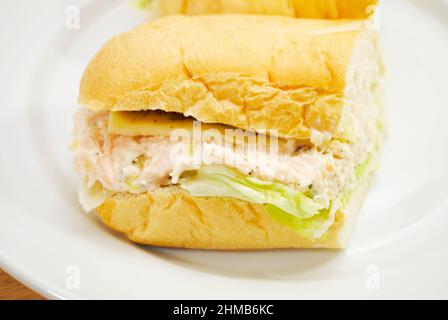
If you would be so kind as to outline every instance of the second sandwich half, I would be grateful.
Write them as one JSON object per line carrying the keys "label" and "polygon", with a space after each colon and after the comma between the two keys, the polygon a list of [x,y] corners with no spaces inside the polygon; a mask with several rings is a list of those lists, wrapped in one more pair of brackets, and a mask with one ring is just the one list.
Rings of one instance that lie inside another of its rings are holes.
{"label": "second sandwich half", "polygon": [[299,20],[285,17],[222,15],[218,16],[170,16],[140,26],[109,41],[90,62],[82,79],[75,122],[73,148],[76,168],[83,178],[84,186],[80,194],[81,203],[87,211],[94,209],[107,225],[125,234],[135,242],[151,245],[209,249],[308,248],[345,248],[377,163],[382,133],[382,117],[380,101],[382,67],[376,32],[366,29],[362,21]]}

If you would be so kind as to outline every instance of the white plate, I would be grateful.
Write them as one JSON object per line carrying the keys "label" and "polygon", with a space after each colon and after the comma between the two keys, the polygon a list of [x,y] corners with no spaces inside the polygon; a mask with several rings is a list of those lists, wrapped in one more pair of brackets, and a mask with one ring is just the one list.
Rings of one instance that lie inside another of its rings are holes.
{"label": "white plate", "polygon": [[[79,79],[88,60],[107,38],[136,24],[143,19],[142,15],[129,9],[125,1],[75,1],[47,0],[44,8],[41,1],[10,1],[0,2],[1,79],[0,157],[0,266],[45,296],[52,298],[374,298],[448,298],[448,252],[446,248],[448,227],[448,110],[447,105],[448,7],[440,0],[423,1],[383,0],[381,24],[388,75],[386,86],[386,108],[390,126],[390,134],[377,180],[368,198],[349,249],[342,252],[322,251],[214,252],[154,249],[134,245],[102,226],[95,217],[83,213],[76,199],[78,179],[72,169],[71,156],[67,146],[70,139],[71,116],[75,108]],[[81,29],[69,30],[65,27],[66,7],[73,2],[81,8]]]}

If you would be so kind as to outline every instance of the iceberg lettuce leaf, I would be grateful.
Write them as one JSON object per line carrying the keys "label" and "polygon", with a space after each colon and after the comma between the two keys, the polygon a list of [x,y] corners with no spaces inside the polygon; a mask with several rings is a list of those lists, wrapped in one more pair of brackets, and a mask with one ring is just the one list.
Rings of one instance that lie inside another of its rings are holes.
{"label": "iceberg lettuce leaf", "polygon": [[133,0],[129,3],[131,3],[131,7],[141,10],[145,10],[149,8],[151,4],[152,0]]}
{"label": "iceberg lettuce leaf", "polygon": [[182,188],[189,192],[192,196],[203,197],[221,197],[234,198],[253,203],[275,206],[290,215],[297,218],[302,219],[310,218],[318,214],[324,207],[302,193],[280,183],[263,181],[255,177],[246,176],[234,170],[224,166],[207,166],[185,175],[179,181]]}
{"label": "iceberg lettuce leaf", "polygon": [[98,182],[95,182],[94,186],[88,187],[86,183],[83,183],[79,192],[78,198],[81,205],[86,212],[89,212],[95,209],[101,205],[105,202],[107,198],[114,194],[113,192],[106,189]]}
{"label": "iceberg lettuce leaf", "polygon": [[333,224],[334,218],[331,214],[331,210],[327,209],[321,210],[320,213],[310,218],[304,219],[300,219],[294,216],[289,214],[278,208],[272,205],[266,205],[265,207],[267,211],[274,220],[288,227],[297,233],[306,238],[311,239],[316,239],[320,238],[325,235],[329,228]]}

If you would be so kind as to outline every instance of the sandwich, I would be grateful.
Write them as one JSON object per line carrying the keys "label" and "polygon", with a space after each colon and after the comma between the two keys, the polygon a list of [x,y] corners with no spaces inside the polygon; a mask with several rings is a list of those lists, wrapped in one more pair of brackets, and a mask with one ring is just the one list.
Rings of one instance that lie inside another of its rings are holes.
{"label": "sandwich", "polygon": [[300,18],[329,19],[364,19],[373,14],[379,1],[377,0],[138,0],[135,5],[142,9],[149,9],[157,15],[162,16],[176,14],[198,15],[201,14],[255,14],[278,15]]}
{"label": "sandwich", "polygon": [[196,16],[172,15],[141,25],[108,41],[89,63],[82,77],[73,133],[73,148],[75,167],[83,179],[80,201],[86,211],[94,210],[105,224],[137,243],[155,246],[206,249],[238,250],[284,248],[343,248],[347,245],[358,214],[377,166],[382,136],[381,79],[383,70],[376,32],[366,28],[362,21],[297,19],[279,16],[249,15],[208,15]]}

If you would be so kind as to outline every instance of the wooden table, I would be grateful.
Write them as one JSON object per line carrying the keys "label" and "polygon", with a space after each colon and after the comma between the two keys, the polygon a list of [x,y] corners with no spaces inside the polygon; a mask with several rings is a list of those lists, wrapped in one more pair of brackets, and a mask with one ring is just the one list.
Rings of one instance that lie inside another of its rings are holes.
{"label": "wooden table", "polygon": [[16,280],[0,269],[0,300],[40,300],[44,299],[43,297],[23,285]]}

